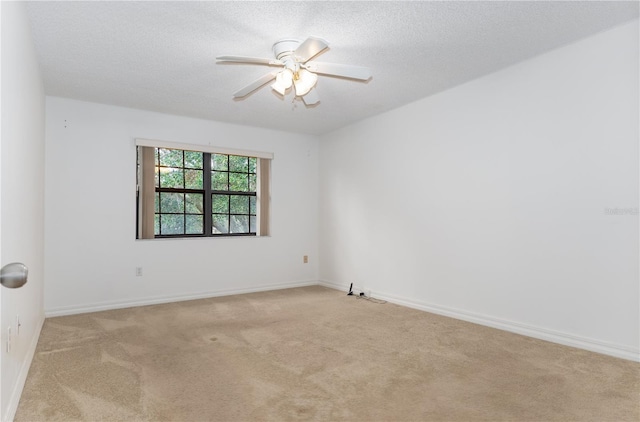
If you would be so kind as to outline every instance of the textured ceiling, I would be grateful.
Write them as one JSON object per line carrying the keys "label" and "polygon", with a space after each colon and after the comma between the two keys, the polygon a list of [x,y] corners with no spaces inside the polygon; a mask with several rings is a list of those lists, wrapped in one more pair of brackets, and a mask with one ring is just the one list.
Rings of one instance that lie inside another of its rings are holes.
{"label": "textured ceiling", "polygon": [[[46,93],[50,95],[281,130],[314,134],[326,133],[359,120],[406,104],[638,17],[638,2],[491,2],[425,1],[403,2],[232,2],[29,2],[28,7],[36,47],[42,69]],[[242,100],[232,100],[232,93],[271,70],[267,66],[239,64],[216,64],[215,57],[221,55],[272,57],[271,44],[282,38],[305,38],[310,35],[322,37],[330,43],[330,49],[318,57],[319,61],[361,65],[372,68],[373,78],[365,83],[320,75],[317,88],[321,101],[317,106],[308,108],[290,95],[283,100],[267,86]]]}

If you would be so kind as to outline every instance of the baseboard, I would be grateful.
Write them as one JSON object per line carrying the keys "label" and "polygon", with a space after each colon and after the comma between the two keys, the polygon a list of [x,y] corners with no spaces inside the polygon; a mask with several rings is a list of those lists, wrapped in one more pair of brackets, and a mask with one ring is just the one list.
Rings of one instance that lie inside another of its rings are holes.
{"label": "baseboard", "polygon": [[[461,310],[427,303],[384,293],[372,291],[370,296],[407,307],[466,321],[531,337],[555,343],[578,348],[616,357],[633,361],[640,362],[640,349],[635,349],[627,346],[610,343],[547,329]],[[318,284],[327,287],[344,291],[349,291],[349,284],[343,284],[320,280]],[[354,286],[354,291],[361,292],[361,288]]]}
{"label": "baseboard", "polygon": [[44,322],[44,318],[41,318],[29,345],[26,356],[23,361],[13,390],[11,393],[6,413],[3,421],[8,422],[12,422],[17,411],[22,392],[24,388],[29,370],[34,357],[40,335]]}
{"label": "baseboard", "polygon": [[210,291],[177,295],[160,296],[143,298],[133,300],[111,301],[100,302],[80,305],[45,309],[45,315],[47,318],[51,317],[96,312],[109,310],[176,302],[201,299],[258,292],[284,289],[318,285],[317,280],[308,280],[306,281],[292,282],[236,289]]}

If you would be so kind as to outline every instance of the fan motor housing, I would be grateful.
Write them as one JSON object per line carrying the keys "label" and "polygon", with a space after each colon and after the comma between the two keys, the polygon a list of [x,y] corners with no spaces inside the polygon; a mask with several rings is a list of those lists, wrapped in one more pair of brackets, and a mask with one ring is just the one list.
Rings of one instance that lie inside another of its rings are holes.
{"label": "fan motor housing", "polygon": [[282,58],[293,54],[293,53],[301,43],[300,40],[294,39],[282,39],[273,44],[273,52],[277,60],[282,60]]}

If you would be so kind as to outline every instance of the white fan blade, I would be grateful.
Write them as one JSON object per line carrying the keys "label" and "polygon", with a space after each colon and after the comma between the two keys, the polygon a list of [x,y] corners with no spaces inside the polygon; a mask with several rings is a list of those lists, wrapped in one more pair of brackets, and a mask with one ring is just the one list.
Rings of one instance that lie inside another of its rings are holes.
{"label": "white fan blade", "polygon": [[301,97],[304,103],[308,106],[317,104],[320,100],[318,93],[316,88],[313,88],[305,95]]}
{"label": "white fan blade", "polygon": [[240,98],[244,97],[263,86],[271,81],[276,78],[277,72],[270,72],[241,89],[234,93],[233,96],[235,98]]}
{"label": "white fan blade", "polygon": [[304,63],[324,50],[329,46],[328,42],[321,38],[315,37],[310,36],[302,43],[298,46],[294,53],[294,55],[298,58],[300,62]]}
{"label": "white fan blade", "polygon": [[281,66],[285,64],[279,60],[275,59],[263,58],[250,57],[240,56],[219,56],[215,58],[219,62],[231,62],[240,63],[261,64],[275,66]]}
{"label": "white fan blade", "polygon": [[331,76],[335,76],[354,79],[367,80],[371,78],[372,74],[371,69],[366,67],[340,64],[316,62],[308,62],[305,67],[310,71],[316,73]]}

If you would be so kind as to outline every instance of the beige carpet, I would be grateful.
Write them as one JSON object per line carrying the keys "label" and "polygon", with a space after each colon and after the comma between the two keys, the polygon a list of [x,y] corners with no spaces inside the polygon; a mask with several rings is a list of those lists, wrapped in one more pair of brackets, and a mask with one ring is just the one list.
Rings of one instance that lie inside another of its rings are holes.
{"label": "beige carpet", "polygon": [[541,341],[390,304],[377,304],[322,287],[309,287],[46,319],[15,421],[256,421],[316,420],[321,421],[640,421],[640,364]]}

